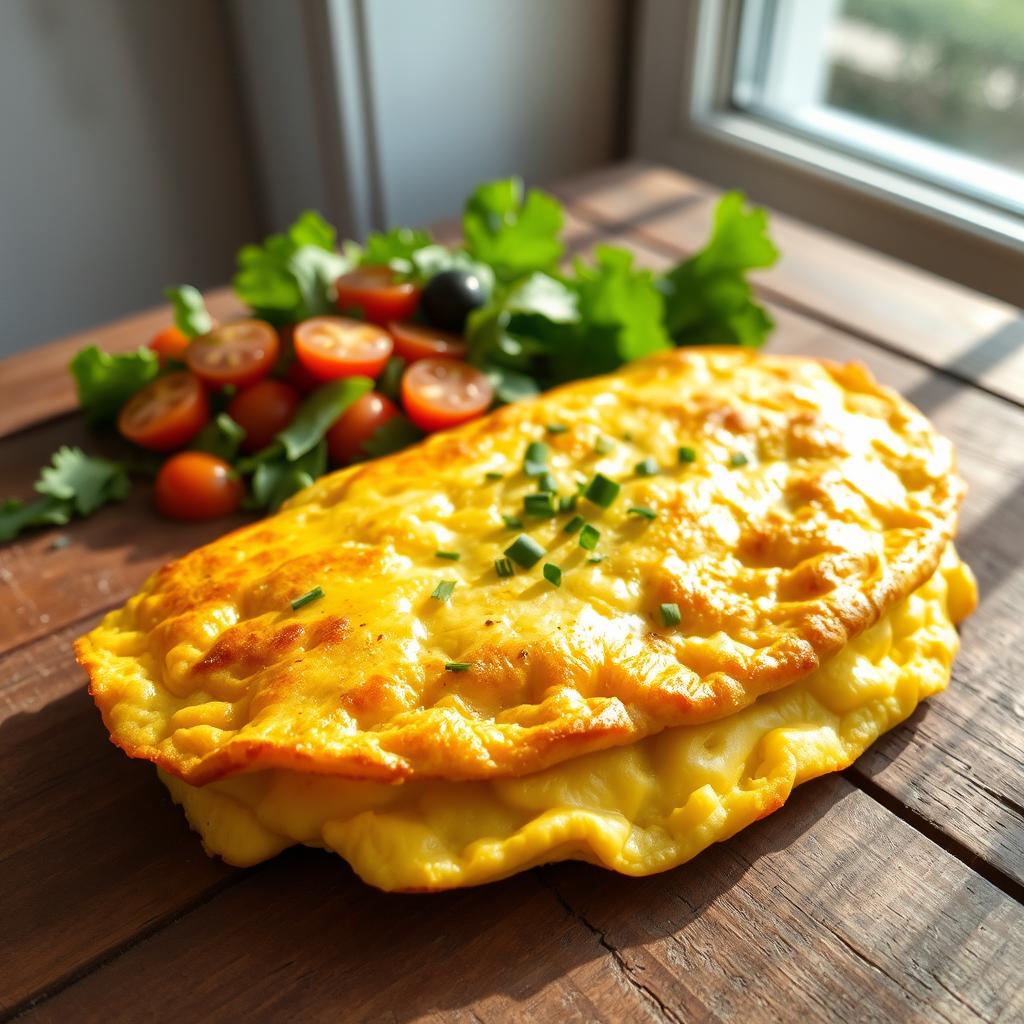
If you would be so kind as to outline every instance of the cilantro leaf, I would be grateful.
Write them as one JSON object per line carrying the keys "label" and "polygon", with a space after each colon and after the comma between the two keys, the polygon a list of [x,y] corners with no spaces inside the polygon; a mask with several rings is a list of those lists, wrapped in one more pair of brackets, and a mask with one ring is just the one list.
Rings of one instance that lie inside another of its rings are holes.
{"label": "cilantro leaf", "polygon": [[473,259],[489,264],[499,280],[508,282],[531,272],[547,270],[555,266],[564,254],[564,245],[559,237],[564,221],[562,206],[554,197],[533,189],[524,195],[523,181],[514,177],[481,185],[468,199],[463,218],[463,232],[468,253]]}
{"label": "cilantro leaf", "polygon": [[333,311],[334,285],[338,278],[357,262],[358,247],[346,246],[344,254],[335,253],[336,230],[314,211],[305,211],[286,233],[267,236],[262,245],[246,245],[237,253],[238,269],[233,282],[236,293],[259,315],[275,323],[295,321]]}
{"label": "cilantro leaf", "polygon": [[734,191],[722,197],[716,208],[711,238],[704,249],[668,272],[659,284],[665,297],[665,328],[677,344],[736,344],[760,348],[773,326],[772,318],[755,299],[751,288],[744,275],[750,269],[771,266],[778,258],[778,251],[767,234],[767,213],[760,208],[745,209],[743,195]]}
{"label": "cilantro leaf", "polygon": [[404,416],[399,415],[378,426],[374,432],[362,445],[362,450],[368,457],[375,458],[397,452],[422,439],[423,433]]}
{"label": "cilantro leaf", "polygon": [[173,305],[175,325],[190,339],[207,333],[213,328],[213,320],[206,308],[202,294],[194,287],[189,284],[165,288],[164,295]]}
{"label": "cilantro leaf", "polygon": [[28,528],[49,525],[64,525],[70,521],[73,511],[72,502],[46,496],[28,504],[17,499],[8,499],[0,504],[0,542],[10,541]]}
{"label": "cilantro leaf", "polygon": [[214,417],[200,432],[191,445],[194,450],[206,452],[230,463],[237,455],[240,447],[246,436],[246,432],[227,412],[221,412]]}
{"label": "cilantro leaf", "polygon": [[433,236],[426,230],[398,227],[385,232],[370,233],[360,261],[362,265],[387,266],[398,273],[409,274],[413,269],[413,257],[424,249],[434,248]]}
{"label": "cilantro leaf", "polygon": [[71,362],[69,368],[75,381],[79,403],[88,424],[95,426],[113,423],[125,402],[145,385],[157,376],[159,363],[156,354],[148,348],[141,348],[135,352],[113,355],[103,352],[95,346],[89,346],[78,353]]}

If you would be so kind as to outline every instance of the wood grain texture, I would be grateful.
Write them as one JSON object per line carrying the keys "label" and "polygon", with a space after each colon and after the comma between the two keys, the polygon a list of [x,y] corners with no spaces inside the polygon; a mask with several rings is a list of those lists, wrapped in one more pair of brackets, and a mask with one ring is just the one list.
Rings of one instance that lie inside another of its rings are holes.
{"label": "wood grain texture", "polygon": [[1024,909],[839,778],[810,783],[794,797],[791,806],[674,872],[641,880],[612,876],[583,865],[559,865],[480,889],[424,897],[384,895],[361,886],[335,859],[312,852],[290,852],[28,1013],[27,1021],[97,1020],[110,1010],[113,993],[121,1017],[132,1020],[151,1012],[159,991],[159,1019],[201,1021],[241,1019],[332,1021],[725,1020],[891,1021],[895,1020],[1008,1021],[1024,1010],[1024,981],[1016,967],[1024,953]]}
{"label": "wood grain texture", "polygon": [[[754,275],[760,293],[830,324],[863,336],[1018,402],[1024,402],[1024,315],[1021,310],[773,211],[770,230],[783,255],[775,267]],[[578,217],[592,218],[612,231],[625,231],[663,256],[686,257],[702,246],[708,238],[718,191],[662,169],[631,165],[606,173],[615,184],[582,180],[558,191]]]}
{"label": "wood grain texture", "polygon": [[[73,382],[67,371],[68,364],[79,350],[93,343],[112,354],[131,351],[147,344],[156,332],[173,321],[170,306],[163,305],[122,319],[111,324],[80,332],[49,344],[22,352],[0,362],[0,438],[73,410],[77,406]],[[216,319],[224,320],[239,316],[243,308],[228,287],[206,292],[207,307]]]}

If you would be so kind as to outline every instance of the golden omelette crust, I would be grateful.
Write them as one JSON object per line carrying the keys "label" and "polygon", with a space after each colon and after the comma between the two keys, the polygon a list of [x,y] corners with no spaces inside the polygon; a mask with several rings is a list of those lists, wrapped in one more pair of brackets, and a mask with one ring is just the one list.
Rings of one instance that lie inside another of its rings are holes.
{"label": "golden omelette crust", "polygon": [[[954,530],[964,486],[954,471],[952,448],[906,401],[876,383],[865,368],[730,349],[676,350],[508,408],[395,455],[324,477],[268,520],[243,528],[160,569],[125,607],[110,614],[75,646],[114,743],[196,786],[241,771],[275,767],[384,780],[521,776],[592,750],[627,744],[663,728],[719,719],[809,673],[931,576]],[[581,500],[579,510],[601,530],[598,564],[562,529],[568,517],[527,521],[525,529],[564,571],[561,588],[546,583],[538,566],[499,580],[492,565],[517,534],[504,525],[500,513],[522,514],[522,497],[537,487],[520,469],[527,443],[542,439],[551,447],[549,465],[563,495],[597,471],[622,482],[622,493],[608,511]],[[665,629],[658,612],[663,601],[678,604],[683,624]],[[293,612],[289,602],[317,585],[324,598]],[[442,578],[458,583],[449,602],[430,599]],[[637,476],[633,466],[650,456],[663,468],[654,476]],[[659,514],[653,522],[628,513],[630,506],[647,506]],[[678,463],[680,445],[697,450],[695,464]],[[611,454],[594,450],[600,436],[616,440]],[[453,660],[473,663],[470,672],[445,671]],[[459,562],[440,561],[437,550],[460,551]],[[552,422],[568,427],[564,433],[544,433]],[[731,465],[734,452],[747,456],[747,465]]]}

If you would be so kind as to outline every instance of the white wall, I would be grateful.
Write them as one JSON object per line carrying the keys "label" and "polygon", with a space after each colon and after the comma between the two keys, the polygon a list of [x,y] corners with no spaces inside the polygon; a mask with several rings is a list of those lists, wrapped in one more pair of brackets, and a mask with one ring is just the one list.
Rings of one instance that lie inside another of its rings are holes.
{"label": "white wall", "polygon": [[205,0],[1,0],[0,5],[0,355],[160,302],[162,285],[186,279],[203,286],[224,281],[231,273],[235,247],[254,236],[255,219],[221,6]]}

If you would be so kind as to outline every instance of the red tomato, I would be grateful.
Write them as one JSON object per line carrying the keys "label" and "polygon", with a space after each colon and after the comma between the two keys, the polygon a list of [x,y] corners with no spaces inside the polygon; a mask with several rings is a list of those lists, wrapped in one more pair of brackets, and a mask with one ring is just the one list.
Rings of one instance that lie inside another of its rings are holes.
{"label": "red tomato", "polygon": [[453,359],[433,357],[419,360],[408,367],[402,379],[401,392],[402,404],[407,415],[420,429],[430,432],[463,423],[483,414],[491,404],[494,396],[492,387],[486,376],[479,370],[465,362]]}
{"label": "red tomato", "polygon": [[143,447],[157,451],[170,451],[186,444],[200,431],[210,416],[209,403],[200,381],[190,372],[178,372],[156,379],[132,397],[121,410],[118,419],[118,429],[125,438]]}
{"label": "red tomato", "polygon": [[244,387],[254,383],[267,375],[276,361],[280,348],[279,336],[270,324],[256,319],[246,319],[216,327],[207,334],[196,338],[190,343],[186,356],[187,365],[205,383],[218,388],[228,385]]}
{"label": "red tomato", "polygon": [[387,325],[394,341],[395,353],[410,362],[433,356],[445,356],[462,359],[466,357],[467,349],[464,339],[459,335],[418,324],[392,322]]}
{"label": "red tomato", "polygon": [[242,501],[244,489],[241,481],[227,462],[207,453],[190,451],[174,455],[164,463],[156,477],[154,495],[158,510],[166,517],[183,520],[204,520],[222,517],[236,511]]}
{"label": "red tomato", "polygon": [[153,337],[149,344],[149,348],[157,354],[161,366],[165,365],[170,361],[184,361],[186,351],[191,341],[177,326],[172,324],[164,328]]}
{"label": "red tomato", "polygon": [[285,379],[294,388],[301,394],[308,395],[321,386],[323,382],[314,376],[306,366],[296,358],[288,368]]}
{"label": "red tomato", "polygon": [[284,429],[292,420],[301,402],[300,394],[289,384],[279,380],[267,378],[240,392],[232,399],[227,408],[228,413],[247,433],[242,447],[248,452],[255,452],[267,446],[278,432]]}
{"label": "red tomato", "polygon": [[320,381],[358,375],[363,375],[375,378],[382,370],[392,352],[393,344],[390,335],[380,327],[343,317],[324,316],[307,319],[295,327],[294,342],[296,354],[305,367]]}
{"label": "red tomato", "polygon": [[344,313],[354,307],[359,308],[368,321],[382,325],[394,320],[402,320],[414,315],[419,301],[420,289],[411,283],[396,281],[395,276],[387,266],[365,266],[341,276],[336,283],[336,303],[340,312]]}
{"label": "red tomato", "polygon": [[345,465],[364,454],[363,445],[373,435],[377,428],[400,414],[398,407],[384,395],[373,391],[362,396],[349,406],[327,432],[326,438],[331,461],[337,465]]}

